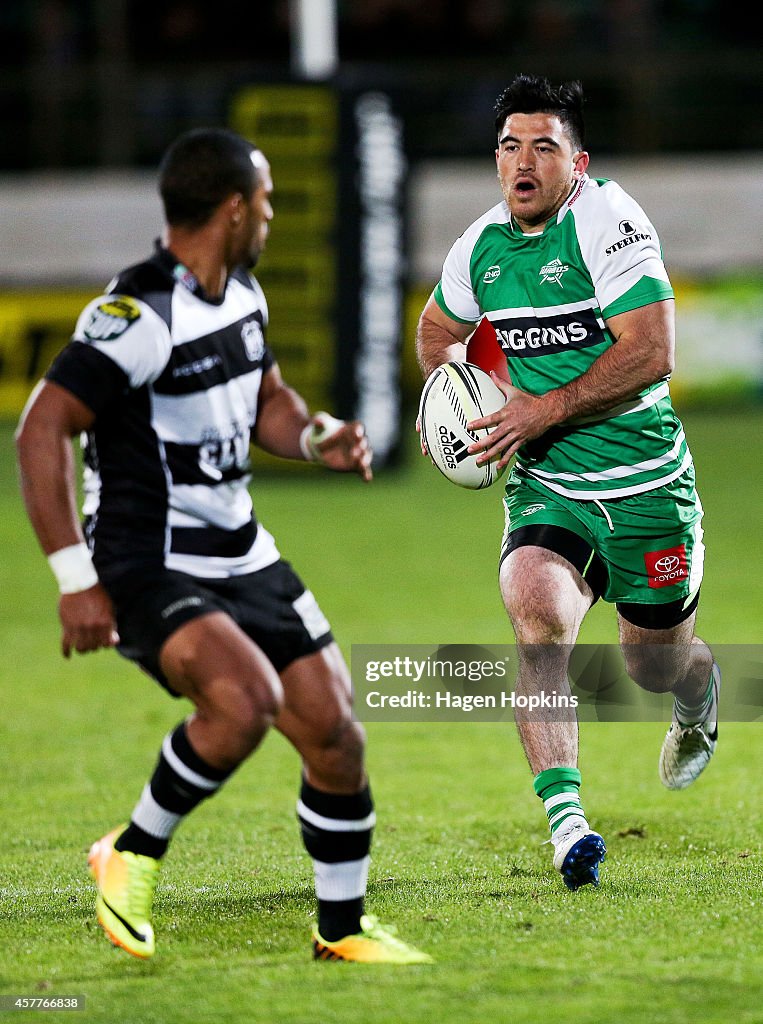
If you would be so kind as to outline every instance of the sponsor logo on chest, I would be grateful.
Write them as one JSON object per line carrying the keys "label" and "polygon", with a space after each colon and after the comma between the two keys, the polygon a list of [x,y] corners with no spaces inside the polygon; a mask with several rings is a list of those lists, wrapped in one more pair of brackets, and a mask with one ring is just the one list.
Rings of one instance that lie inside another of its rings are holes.
{"label": "sponsor logo on chest", "polygon": [[222,360],[219,354],[212,354],[195,360],[191,362],[177,366],[172,369],[172,377],[176,379],[189,377],[207,372],[222,364]]}
{"label": "sponsor logo on chest", "polygon": [[529,350],[533,351],[551,348],[563,348],[574,347],[588,340],[589,332],[585,325],[577,320],[564,324],[506,329],[496,328],[496,336],[503,349],[518,352]]}

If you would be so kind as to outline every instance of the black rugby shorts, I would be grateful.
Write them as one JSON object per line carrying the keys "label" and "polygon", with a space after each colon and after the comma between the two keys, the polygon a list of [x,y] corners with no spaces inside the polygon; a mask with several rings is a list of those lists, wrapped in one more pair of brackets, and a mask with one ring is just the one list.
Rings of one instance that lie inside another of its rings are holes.
{"label": "black rugby shorts", "polygon": [[176,697],[159,665],[159,653],[165,641],[182,625],[209,612],[221,611],[229,615],[265,654],[279,673],[299,657],[314,653],[333,641],[329,624],[316,602],[287,561],[280,560],[254,573],[222,579],[203,579],[167,569],[127,576],[106,585],[115,607],[120,641],[118,649],[122,655],[134,661]]}

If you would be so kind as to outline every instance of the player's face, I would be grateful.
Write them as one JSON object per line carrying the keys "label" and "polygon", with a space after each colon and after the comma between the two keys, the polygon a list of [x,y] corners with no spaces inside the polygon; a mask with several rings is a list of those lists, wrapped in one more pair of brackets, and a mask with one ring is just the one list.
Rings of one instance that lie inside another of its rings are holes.
{"label": "player's face", "polygon": [[258,183],[247,206],[247,213],[246,251],[243,255],[241,262],[251,267],[255,265],[265,246],[269,234],[270,224],[273,217],[273,209],[271,203],[273,188],[270,165],[261,155],[257,166],[258,178]]}
{"label": "player's face", "polygon": [[513,217],[522,230],[537,231],[555,215],[589,164],[588,153],[576,152],[559,118],[554,114],[535,113],[531,114],[515,113],[508,117],[500,133],[496,153],[497,170],[503,194]]}

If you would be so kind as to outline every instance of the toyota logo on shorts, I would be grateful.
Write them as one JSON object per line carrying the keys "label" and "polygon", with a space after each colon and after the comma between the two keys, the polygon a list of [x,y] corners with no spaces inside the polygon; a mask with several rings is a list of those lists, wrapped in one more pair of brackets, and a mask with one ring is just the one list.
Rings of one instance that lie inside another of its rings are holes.
{"label": "toyota logo on shorts", "polygon": [[655,561],[654,565],[656,570],[661,573],[669,573],[676,569],[679,565],[680,561],[679,557],[673,555],[665,556]]}

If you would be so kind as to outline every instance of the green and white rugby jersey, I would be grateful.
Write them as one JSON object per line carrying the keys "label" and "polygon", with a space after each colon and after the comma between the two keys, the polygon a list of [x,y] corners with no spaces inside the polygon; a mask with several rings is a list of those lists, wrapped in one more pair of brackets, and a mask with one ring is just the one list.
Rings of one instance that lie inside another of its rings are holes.
{"label": "green and white rugby jersey", "polygon": [[[584,175],[556,216],[540,234],[524,235],[515,225],[503,201],[471,225],[451,248],[433,296],[442,310],[453,319],[468,325],[488,316],[505,354],[513,383],[521,389],[537,396],[579,377],[614,341],[604,322],[611,316],[673,296],[655,229],[637,203],[614,182]],[[516,466],[560,494],[579,499],[613,498],[652,490],[677,478],[692,461],[680,421],[673,411],[666,378],[645,389],[638,397],[601,414],[565,423],[519,449]]]}

